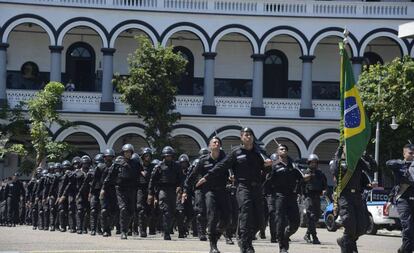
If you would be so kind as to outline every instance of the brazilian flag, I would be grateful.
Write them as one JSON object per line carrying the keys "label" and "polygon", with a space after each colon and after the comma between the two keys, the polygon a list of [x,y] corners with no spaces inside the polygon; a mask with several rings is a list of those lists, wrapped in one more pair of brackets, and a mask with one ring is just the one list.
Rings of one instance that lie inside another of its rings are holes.
{"label": "brazilian flag", "polygon": [[343,43],[339,44],[341,58],[340,87],[340,92],[341,96],[340,101],[341,111],[340,134],[340,145],[342,146],[345,153],[347,168],[346,172],[341,179],[340,186],[338,190],[342,192],[352,175],[360,158],[365,150],[370,138],[371,132],[371,128],[370,123],[366,114],[358,91],[353,73],[353,69],[345,49]]}

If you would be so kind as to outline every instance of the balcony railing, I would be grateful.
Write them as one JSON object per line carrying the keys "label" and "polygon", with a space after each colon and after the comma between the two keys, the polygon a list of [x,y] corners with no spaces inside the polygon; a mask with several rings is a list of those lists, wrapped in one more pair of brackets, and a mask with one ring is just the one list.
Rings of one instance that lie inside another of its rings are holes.
{"label": "balcony railing", "polygon": [[224,14],[245,15],[286,16],[334,17],[371,18],[410,18],[414,17],[414,4],[407,2],[355,2],[333,1],[329,2],[317,1],[292,1],[270,0],[3,0],[0,2],[34,4],[64,6],[73,7],[123,9],[132,10],[166,11],[200,13]]}
{"label": "balcony railing", "polygon": [[[62,111],[71,112],[100,112],[100,105],[101,93],[93,92],[64,92],[62,99]],[[216,97],[215,102],[217,109],[217,116],[229,116],[250,117],[250,111],[252,98],[226,97]],[[264,106],[266,110],[266,117],[287,118],[299,118],[300,99],[264,99]],[[201,115],[203,98],[202,96],[177,96],[176,105],[176,110],[185,116]],[[315,110],[315,118],[320,119],[339,119],[340,110],[338,101],[322,100],[313,100],[313,107]],[[7,89],[7,99],[10,107],[14,107],[22,101],[26,101],[35,96],[36,91],[30,90],[19,90]],[[126,113],[126,107],[120,100],[120,94],[114,94],[115,113]]]}

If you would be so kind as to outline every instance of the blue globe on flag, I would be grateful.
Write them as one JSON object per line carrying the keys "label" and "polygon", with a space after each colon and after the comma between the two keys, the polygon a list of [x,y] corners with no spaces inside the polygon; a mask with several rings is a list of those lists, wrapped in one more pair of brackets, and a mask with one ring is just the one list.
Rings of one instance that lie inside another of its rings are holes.
{"label": "blue globe on flag", "polygon": [[345,104],[344,102],[345,107],[344,114],[344,123],[346,128],[356,128],[360,126],[361,122],[361,113],[359,108],[355,97],[351,96],[345,98]]}

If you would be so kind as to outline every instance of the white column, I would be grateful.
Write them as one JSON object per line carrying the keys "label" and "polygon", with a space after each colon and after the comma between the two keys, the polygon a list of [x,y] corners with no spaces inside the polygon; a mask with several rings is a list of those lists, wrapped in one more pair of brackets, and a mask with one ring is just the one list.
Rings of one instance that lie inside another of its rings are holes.
{"label": "white column", "polygon": [[61,81],[61,53],[63,49],[63,47],[61,46],[49,46],[49,48],[51,53],[51,57],[50,76],[50,81],[62,82]]}
{"label": "white column", "polygon": [[315,57],[316,56],[312,56],[306,55],[308,56],[301,56],[300,59],[302,59],[302,74],[301,93],[300,116],[303,117],[314,117],[314,110],[312,104],[312,62]]}
{"label": "white column", "polygon": [[0,106],[7,105],[6,82],[7,80],[7,49],[10,45],[6,43],[0,43]]}
{"label": "white column", "polygon": [[205,114],[216,114],[216,109],[214,97],[214,91],[215,69],[215,58],[217,54],[212,52],[208,52],[210,53],[204,53],[203,55],[205,59],[204,74],[204,91],[203,98],[202,113]]}
{"label": "white column", "polygon": [[253,71],[252,94],[252,100],[251,115],[260,116],[264,116],[265,114],[265,109],[263,105],[263,62],[265,58],[265,55],[261,54],[254,54],[251,56],[253,59]]}
{"label": "white column", "polygon": [[113,55],[116,50],[117,49],[111,48],[102,48],[101,50],[103,54],[103,67],[102,88],[102,92],[100,106],[100,110],[103,111],[114,111],[115,107],[113,97],[113,86],[112,82],[113,74]]}

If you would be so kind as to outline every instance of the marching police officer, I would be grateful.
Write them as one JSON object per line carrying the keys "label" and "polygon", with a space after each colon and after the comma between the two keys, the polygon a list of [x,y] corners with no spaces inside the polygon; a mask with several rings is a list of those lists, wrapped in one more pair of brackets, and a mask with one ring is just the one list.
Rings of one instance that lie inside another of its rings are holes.
{"label": "marching police officer", "polygon": [[109,173],[104,182],[103,192],[110,183],[115,183],[116,193],[120,215],[121,239],[127,239],[127,235],[131,219],[133,218],[136,205],[136,197],[139,175],[142,168],[141,164],[135,159],[131,159],[134,152],[134,147],[130,144],[125,144],[122,148],[122,155],[117,157]]}
{"label": "marching police officer", "polygon": [[65,194],[65,190],[69,183],[69,179],[72,173],[72,169],[73,169],[71,162],[67,160],[66,160],[62,162],[62,166],[64,171],[64,173],[60,180],[59,184],[58,199],[58,212],[60,228],[60,232],[66,232],[66,230],[68,223],[68,211],[69,213],[68,201],[67,197]]}
{"label": "marching police officer", "polygon": [[[207,209],[208,229],[210,245],[210,253],[219,253],[217,246],[217,242],[221,235],[227,227],[230,213],[227,211],[230,209],[228,196],[226,192],[226,186],[229,175],[227,170],[222,176],[201,186],[201,187],[205,189],[205,196]],[[201,156],[197,165],[186,180],[185,187],[185,192],[182,198],[185,200],[187,196],[186,192],[193,188],[197,175],[205,175],[219,162],[224,159],[225,155],[224,151],[221,150],[221,140],[217,137],[213,137],[209,143],[210,154]]]}
{"label": "marching police officer", "polygon": [[19,211],[19,204],[20,198],[24,196],[25,191],[22,182],[18,179],[19,175],[18,173],[15,173],[10,181],[7,182],[4,191],[4,195],[6,200],[7,214],[7,225],[10,226],[15,226],[18,221]]}
{"label": "marching police officer", "polygon": [[90,234],[95,237],[97,230],[100,234],[100,222],[99,215],[101,210],[99,196],[102,185],[102,178],[103,170],[105,169],[104,156],[103,154],[97,154],[94,158],[94,166],[90,170],[87,177],[87,181],[90,185],[89,199],[90,205],[90,227],[91,231]]}
{"label": "marching police officer", "polygon": [[103,237],[111,236],[111,226],[118,212],[118,207],[116,195],[115,182],[107,182],[105,185],[104,182],[108,175],[111,169],[113,164],[113,160],[115,156],[115,153],[113,149],[106,149],[103,154],[105,166],[103,170],[100,183],[102,186],[99,198],[100,199],[101,213],[101,226],[103,230]]}
{"label": "marching police officer", "polygon": [[55,231],[56,225],[58,223],[56,218],[57,218],[58,211],[57,208],[58,206],[56,201],[58,196],[60,183],[61,181],[62,173],[61,175],[62,165],[59,163],[55,163],[53,167],[54,169],[54,174],[52,174],[51,179],[51,184],[48,195],[48,199],[50,210],[50,231]]}
{"label": "marching police officer", "polygon": [[68,205],[68,218],[69,232],[72,233],[76,233],[76,213],[77,215],[76,208],[76,196],[78,192],[76,177],[77,171],[79,170],[81,162],[81,158],[77,156],[72,159],[71,165],[72,163],[72,171],[68,173],[67,183],[64,183],[62,187],[64,189],[61,195],[62,196],[60,199],[60,203],[64,204],[64,203],[67,199]]}
{"label": "marching police officer", "polygon": [[271,166],[271,159],[264,160],[259,148],[254,142],[254,134],[251,128],[246,127],[242,128],[240,137],[242,145],[234,149],[223,161],[216,164],[204,177],[200,179],[196,185],[197,188],[207,182],[217,180],[218,177],[226,177],[226,173],[229,169],[233,170],[235,179],[238,184],[237,193],[239,208],[239,226],[238,228],[239,246],[242,253],[250,253],[255,252],[252,243],[252,241],[256,233],[264,224],[263,212],[264,212],[261,182],[262,173],[265,171],[265,166]]}
{"label": "marching police officer", "polygon": [[78,234],[87,233],[86,219],[89,213],[89,207],[88,195],[90,190],[90,186],[88,182],[88,177],[87,173],[91,168],[91,164],[92,162],[89,156],[85,155],[81,157],[81,166],[75,173],[75,180],[77,192],[76,198],[76,202],[77,212],[76,211],[77,232]]}
{"label": "marching police officer", "polygon": [[[176,210],[177,210],[176,217],[176,222],[179,234],[178,238],[185,238],[187,235],[189,223],[192,219],[192,205],[191,196],[187,201],[183,201],[183,194],[180,193],[177,197]],[[181,177],[182,180],[185,180],[188,174],[189,174],[190,166],[189,158],[187,154],[181,154],[179,158],[178,157],[178,162],[180,167]],[[184,186],[184,181],[179,184],[182,189]]]}
{"label": "marching police officer", "polygon": [[180,170],[180,166],[174,161],[175,151],[172,147],[166,145],[163,149],[161,154],[163,158],[163,160],[160,164],[156,165],[152,173],[149,184],[148,204],[151,206],[154,200],[155,188],[156,186],[158,190],[158,194],[159,206],[162,213],[162,219],[164,236],[164,240],[171,240],[170,233],[172,229],[173,217],[175,212],[177,195],[176,194],[181,191],[180,186],[183,179],[182,178]]}
{"label": "marching police officer", "polygon": [[305,202],[307,219],[308,222],[307,231],[304,237],[306,242],[316,244],[321,244],[316,234],[316,225],[318,221],[321,214],[320,199],[321,193],[327,189],[327,181],[326,177],[321,170],[318,169],[319,157],[315,154],[310,154],[307,161],[309,167],[307,171],[305,171],[305,182],[303,187],[304,189]]}
{"label": "marching police officer", "polygon": [[303,179],[303,177],[301,173],[288,155],[288,147],[283,144],[279,144],[276,151],[279,159],[273,164],[271,173],[267,176],[270,181],[271,192],[275,193],[275,225],[280,252],[287,253],[289,248],[289,237],[295,233],[298,230],[300,221],[299,210],[297,201],[298,187]]}
{"label": "marching police officer", "polygon": [[[341,253],[349,253],[358,252],[356,243],[359,237],[365,233],[367,229],[369,220],[368,211],[366,206],[366,202],[362,199],[362,193],[366,184],[362,183],[364,178],[364,172],[368,169],[367,165],[363,160],[359,159],[355,169],[346,185],[337,185],[337,187],[341,187],[342,190],[337,198],[338,198],[339,215],[341,216],[342,223],[345,229],[342,237],[338,238],[337,242],[341,249]],[[341,183],[347,171],[347,165],[344,157],[345,153],[343,153],[343,147],[340,146],[331,165],[331,170],[333,173],[335,181]]]}
{"label": "marching police officer", "polygon": [[403,156],[404,160],[389,160],[386,164],[388,168],[393,169],[395,185],[393,191],[393,202],[397,204],[397,209],[399,214],[402,228],[402,244],[397,253],[410,253],[414,251],[414,217],[413,219],[414,211],[414,144],[408,144],[403,147]]}

